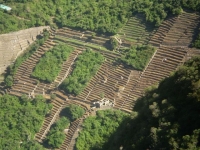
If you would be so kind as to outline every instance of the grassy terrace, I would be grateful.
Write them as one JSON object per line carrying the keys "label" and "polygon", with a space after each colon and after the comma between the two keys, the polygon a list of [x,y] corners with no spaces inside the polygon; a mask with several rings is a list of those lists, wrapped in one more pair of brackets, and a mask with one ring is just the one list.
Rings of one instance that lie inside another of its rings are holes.
{"label": "grassy terrace", "polygon": [[[80,40],[75,39],[71,38],[68,38],[56,35],[55,40],[58,43],[64,43],[71,46],[76,48],[77,49],[83,50],[88,48],[93,50],[97,52],[100,52],[107,60],[114,55],[117,59],[117,57],[121,57],[121,54],[117,53],[119,52],[109,50],[104,47],[97,44],[87,43]],[[101,46],[101,50],[100,48]]]}
{"label": "grassy terrace", "polygon": [[84,46],[89,48],[93,48],[107,51],[110,51],[108,50],[104,47],[101,46],[97,44],[89,43],[87,41],[87,43],[80,40],[78,40],[71,38],[65,38],[61,36],[56,36],[55,39],[56,40],[64,42],[69,42],[77,45]]}
{"label": "grassy terrace", "polygon": [[121,38],[134,44],[147,44],[151,36],[154,32],[154,25],[150,24],[151,23],[146,23],[145,18],[139,14],[135,16],[130,18],[126,25],[120,30],[118,34],[119,34]]}

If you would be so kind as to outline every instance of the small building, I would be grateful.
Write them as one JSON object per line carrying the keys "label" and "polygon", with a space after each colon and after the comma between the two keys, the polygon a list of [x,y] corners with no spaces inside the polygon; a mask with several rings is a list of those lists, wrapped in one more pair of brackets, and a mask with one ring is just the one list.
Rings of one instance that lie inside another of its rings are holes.
{"label": "small building", "polygon": [[10,11],[12,8],[2,4],[0,4],[0,8],[4,9],[5,10]]}
{"label": "small building", "polygon": [[114,102],[106,98],[103,98],[103,99],[99,101],[93,102],[93,106],[92,107],[98,108],[102,108],[113,107],[114,106]]}

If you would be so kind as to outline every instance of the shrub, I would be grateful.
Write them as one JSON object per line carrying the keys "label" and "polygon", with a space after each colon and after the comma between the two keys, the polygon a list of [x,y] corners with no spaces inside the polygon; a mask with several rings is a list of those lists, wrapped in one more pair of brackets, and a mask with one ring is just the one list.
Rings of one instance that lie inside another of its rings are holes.
{"label": "shrub", "polygon": [[49,145],[54,148],[59,148],[62,144],[64,142],[65,136],[64,129],[68,127],[70,122],[69,121],[66,117],[62,117],[54,124],[53,124],[48,134],[47,135],[46,139],[48,144]]}
{"label": "shrub", "polygon": [[143,70],[150,60],[150,59],[152,56],[155,50],[153,47],[147,46],[138,46],[134,47],[129,48],[131,49],[125,50],[124,54],[121,59],[121,61],[128,65],[132,66],[134,69]]}
{"label": "shrub", "polygon": [[62,89],[68,93],[77,95],[81,93],[81,92],[87,85],[87,84],[95,73],[97,72],[100,66],[104,60],[104,58],[101,54],[97,52],[93,52],[92,50],[87,49],[80,55],[79,55],[77,60],[75,63],[75,67],[71,75],[67,78],[64,81],[61,85],[61,89]]}
{"label": "shrub", "polygon": [[32,71],[32,76],[40,80],[48,82],[53,82],[58,74],[59,74],[63,62],[66,61],[70,54],[70,53],[75,49],[71,47],[64,44],[59,44],[52,49],[46,52],[44,56],[40,59],[39,63],[35,66],[33,73]]}

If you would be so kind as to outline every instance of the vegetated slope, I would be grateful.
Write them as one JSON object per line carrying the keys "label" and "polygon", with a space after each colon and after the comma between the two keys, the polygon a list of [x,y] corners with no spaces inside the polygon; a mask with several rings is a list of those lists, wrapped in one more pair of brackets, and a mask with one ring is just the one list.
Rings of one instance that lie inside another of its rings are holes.
{"label": "vegetated slope", "polygon": [[68,127],[70,122],[68,118],[64,117],[61,117],[60,119],[56,121],[56,122],[51,128],[46,138],[48,145],[54,148],[59,148],[61,146],[65,139],[65,136],[64,129]]}
{"label": "vegetated slope", "polygon": [[128,65],[132,66],[134,69],[143,70],[150,60],[150,59],[155,51],[156,50],[152,47],[148,46],[137,46],[135,47],[131,47],[131,48],[126,50],[123,52],[124,54],[121,59],[121,61],[127,64]]}
{"label": "vegetated slope", "polygon": [[188,61],[169,77],[165,79],[160,83],[158,87],[152,87],[147,90],[145,96],[139,99],[136,104],[132,116],[133,119],[129,122],[123,130],[119,131],[116,135],[122,137],[117,139],[112,139],[106,144],[110,145],[110,149],[117,149],[121,145],[123,145],[123,150],[127,150],[152,149],[156,150],[163,149],[173,149],[171,150],[180,149],[188,149],[192,150],[200,148],[200,117],[199,113],[200,109],[200,57],[195,57]]}
{"label": "vegetated slope", "polygon": [[92,77],[97,72],[104,60],[104,58],[100,53],[92,51],[93,50],[87,49],[83,52],[83,53],[79,55],[77,60],[75,63],[75,67],[70,76],[64,80],[65,81],[61,84],[61,88],[67,92],[68,93],[77,95],[81,93],[84,88],[85,88]]}
{"label": "vegetated slope", "polygon": [[122,121],[126,120],[127,117],[128,119],[128,115],[118,110],[98,110],[96,116],[91,116],[85,119],[85,120],[82,126],[83,127],[77,140],[76,146],[77,150],[89,150],[93,149],[98,150],[102,149],[104,144],[118,128]]}
{"label": "vegetated slope", "polygon": [[103,0],[99,1],[93,0],[88,1],[76,0],[57,0],[39,1],[35,0],[29,1],[10,1],[4,0],[5,4],[12,8],[11,12],[5,13],[4,14],[1,10],[2,16],[0,29],[1,33],[9,32],[23,28],[34,26],[48,25],[53,23],[53,22],[60,26],[76,27],[101,32],[114,33],[126,23],[127,19],[131,16],[133,12],[141,12],[145,14],[147,20],[156,24],[156,25],[160,25],[163,20],[165,19],[168,14],[180,14],[183,8],[189,8],[195,10],[200,10],[200,5],[199,1],[193,0],[182,0],[170,1],[150,0],[149,1],[143,0],[122,0],[118,1],[114,0]]}
{"label": "vegetated slope", "polygon": [[[6,68],[14,62],[18,56],[24,52],[36,39],[39,35],[44,29],[48,29],[48,26],[42,26],[40,27],[36,27],[18,31],[6,34],[1,34],[0,37],[0,74],[5,72]],[[0,25],[1,27],[1,23]]]}
{"label": "vegetated slope", "polygon": [[45,30],[43,33],[43,36],[39,36],[39,38],[31,45],[30,46],[30,47],[25,50],[25,52],[16,59],[14,64],[10,65],[8,68],[5,80],[5,83],[7,87],[11,87],[13,84],[14,76],[16,73],[18,69],[22,64],[24,62],[36,51],[39,47],[40,46],[49,38],[49,32]]}
{"label": "vegetated slope", "polygon": [[123,42],[127,43],[131,43],[131,45],[136,44],[147,44],[151,37],[154,33],[156,31],[155,28],[154,24],[152,23],[147,22],[145,16],[143,14],[139,13],[137,13],[137,14],[131,17],[123,28],[118,31],[120,32],[118,32]]}
{"label": "vegetated slope", "polygon": [[67,60],[70,54],[74,49],[73,47],[68,46],[64,44],[60,44],[58,45],[57,45],[53,48],[45,53],[45,55],[41,58],[39,62],[35,67],[33,73],[32,71],[32,76],[40,80],[48,82],[52,82],[54,81],[56,77],[59,73],[60,72],[62,63]]}
{"label": "vegetated slope", "polygon": [[200,31],[199,29],[199,33],[192,45],[194,47],[200,49]]}
{"label": "vegetated slope", "polygon": [[62,150],[62,146],[64,142],[69,135],[68,135],[70,131],[64,131],[65,129],[69,129],[69,123],[71,127],[73,123],[76,119],[82,117],[85,112],[85,110],[81,107],[77,105],[73,104],[70,104],[70,105],[63,109],[60,114],[60,118],[52,125],[50,131],[49,131],[45,140],[47,143],[49,148],[50,147],[57,148],[61,148]]}
{"label": "vegetated slope", "polygon": [[1,9],[0,10],[0,34],[4,33],[8,33],[13,31],[17,31],[21,29],[24,29],[29,28],[34,26],[34,24],[29,24],[32,22],[25,20],[21,20],[16,17],[11,15],[12,14],[6,13]]}
{"label": "vegetated slope", "polygon": [[2,95],[4,96],[0,96],[0,111],[1,117],[0,115],[1,120],[0,125],[1,128],[0,133],[0,139],[1,143],[0,145],[0,149],[5,150],[15,150],[19,149],[20,143],[21,145],[21,149],[30,149],[30,147],[40,147],[37,143],[33,142],[31,142],[33,139],[35,134],[40,128],[42,124],[44,117],[49,111],[51,107],[51,105],[47,104],[45,99],[43,97],[39,96],[32,100],[28,99],[25,96],[20,98],[14,96],[8,95]]}

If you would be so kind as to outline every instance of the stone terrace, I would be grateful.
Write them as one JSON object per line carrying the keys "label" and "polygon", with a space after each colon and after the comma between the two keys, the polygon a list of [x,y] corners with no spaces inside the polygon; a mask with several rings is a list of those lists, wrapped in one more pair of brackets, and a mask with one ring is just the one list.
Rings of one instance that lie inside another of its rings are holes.
{"label": "stone terrace", "polygon": [[36,36],[42,33],[43,29],[49,29],[49,27],[47,26],[42,26],[40,27],[36,27],[18,31],[6,34],[1,34],[0,37],[0,74],[2,74],[10,64],[14,62],[17,57],[32,43],[36,40]]}

